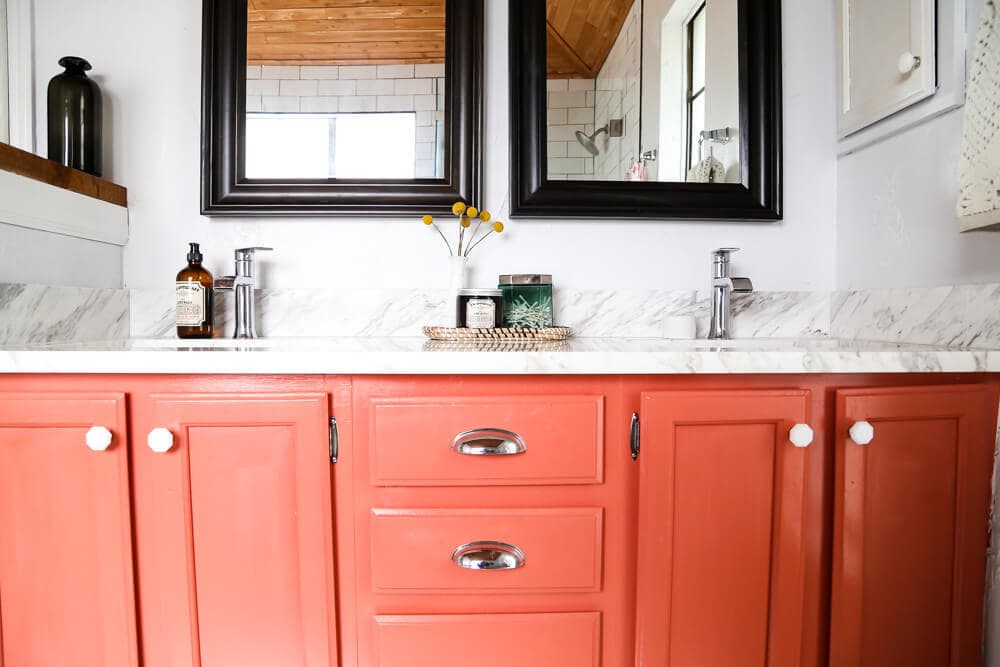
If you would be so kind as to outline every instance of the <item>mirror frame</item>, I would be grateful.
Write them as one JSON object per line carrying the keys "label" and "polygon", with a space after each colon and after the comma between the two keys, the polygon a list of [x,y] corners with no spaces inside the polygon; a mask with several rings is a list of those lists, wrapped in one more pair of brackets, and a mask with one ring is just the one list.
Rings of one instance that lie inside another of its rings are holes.
{"label": "mirror frame", "polygon": [[445,118],[446,136],[445,175],[444,179],[381,180],[365,179],[246,179],[245,170],[247,0],[204,0],[203,11],[201,184],[201,214],[224,216],[402,216],[448,212],[455,201],[478,202],[482,181],[483,0],[446,0],[446,85]]}
{"label": "mirror frame", "polygon": [[665,182],[547,181],[546,109],[546,2],[542,0],[511,0],[509,14],[511,113],[511,217],[550,218],[594,218],[774,221],[782,218],[782,81],[780,0],[739,0],[740,159],[741,183],[727,184]]}

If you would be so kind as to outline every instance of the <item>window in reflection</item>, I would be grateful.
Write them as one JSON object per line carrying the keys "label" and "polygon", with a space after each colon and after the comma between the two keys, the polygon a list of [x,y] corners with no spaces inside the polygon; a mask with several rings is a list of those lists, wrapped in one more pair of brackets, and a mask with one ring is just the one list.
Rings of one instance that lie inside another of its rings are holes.
{"label": "window in reflection", "polygon": [[699,139],[705,127],[705,49],[706,17],[704,2],[688,22],[686,31],[687,39],[687,90],[686,94],[687,156],[688,169],[693,168],[701,158],[699,154]]}
{"label": "window in reflection", "polygon": [[418,130],[416,112],[400,113],[322,114],[270,114],[252,113],[247,115],[247,150],[246,173],[248,178],[340,179],[413,179],[417,169],[416,139]]}

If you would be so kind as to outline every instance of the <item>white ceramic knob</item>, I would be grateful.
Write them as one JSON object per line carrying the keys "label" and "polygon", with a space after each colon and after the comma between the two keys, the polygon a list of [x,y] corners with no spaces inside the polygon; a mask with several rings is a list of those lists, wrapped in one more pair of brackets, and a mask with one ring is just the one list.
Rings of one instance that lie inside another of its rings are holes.
{"label": "white ceramic knob", "polygon": [[147,435],[147,445],[153,452],[160,453],[168,452],[173,447],[174,441],[173,435],[167,428],[155,428]]}
{"label": "white ceramic knob", "polygon": [[900,57],[897,64],[899,73],[903,75],[909,74],[919,67],[921,60],[919,57],[909,52],[905,52]]}
{"label": "white ceramic knob", "polygon": [[94,426],[86,432],[85,440],[87,447],[93,451],[98,452],[107,450],[110,446],[112,442],[113,436],[110,430],[102,426]]}
{"label": "white ceramic knob", "polygon": [[849,430],[849,435],[852,441],[859,445],[868,445],[874,440],[874,429],[872,424],[866,421],[861,421],[852,425]]}
{"label": "white ceramic knob", "polygon": [[790,430],[789,435],[789,439],[794,446],[800,448],[805,448],[812,444],[814,439],[814,431],[808,424],[795,424]]}

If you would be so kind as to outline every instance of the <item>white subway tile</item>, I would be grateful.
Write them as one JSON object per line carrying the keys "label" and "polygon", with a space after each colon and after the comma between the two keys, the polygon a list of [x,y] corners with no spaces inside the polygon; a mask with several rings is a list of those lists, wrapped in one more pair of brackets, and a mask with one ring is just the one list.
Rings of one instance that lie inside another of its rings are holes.
{"label": "white subway tile", "polygon": [[339,70],[338,66],[331,66],[301,66],[300,78],[305,79],[339,79]]}
{"label": "white subway tile", "polygon": [[433,159],[428,160],[415,160],[415,167],[414,178],[435,178],[434,169],[435,164]]}
{"label": "white subway tile", "polygon": [[433,126],[436,120],[434,111],[418,111],[416,114],[416,124],[418,128],[424,126]]}
{"label": "white subway tile", "polygon": [[568,82],[568,91],[591,91],[595,90],[595,79],[570,79]]}
{"label": "white subway tile", "polygon": [[342,113],[365,112],[373,112],[377,110],[377,98],[373,96],[360,96],[358,97],[344,97],[340,99],[339,106],[339,111]]}
{"label": "white subway tile", "polygon": [[367,80],[357,80],[357,94],[362,95],[392,95],[394,92],[394,82],[391,80],[365,79]]}
{"label": "white subway tile", "polygon": [[309,98],[302,98],[301,103],[301,111],[313,113],[335,113],[340,111],[339,101],[344,98],[334,97],[313,97]]}
{"label": "white subway tile", "polygon": [[547,125],[565,125],[568,121],[567,111],[564,107],[560,109],[550,108],[547,111]]}
{"label": "white subway tile", "polygon": [[248,80],[246,83],[246,94],[249,96],[260,96],[264,95],[271,96],[277,96],[279,93],[279,82],[276,80]]}
{"label": "white subway tile", "polygon": [[410,64],[408,65],[378,65],[376,78],[394,79],[401,78],[414,78],[414,66]]}
{"label": "white subway tile", "polygon": [[293,97],[313,97],[317,95],[319,82],[315,80],[280,80],[280,96]]}
{"label": "white subway tile", "polygon": [[376,66],[339,66],[339,79],[371,79],[376,78]]}
{"label": "white subway tile", "polygon": [[262,99],[262,107],[264,112],[274,113],[289,112],[296,112],[300,111],[300,98],[296,97],[272,97],[264,96]]}
{"label": "white subway tile", "polygon": [[586,96],[591,93],[581,91],[577,92],[553,92],[548,95],[548,103],[550,108],[570,108],[588,106],[593,106],[593,101],[588,104]]}
{"label": "white subway tile", "polygon": [[435,129],[431,124],[426,126],[420,126],[416,127],[416,141],[420,142],[423,141],[434,141],[435,137]]}
{"label": "white subway tile", "polygon": [[262,104],[262,100],[261,96],[254,96],[248,95],[246,98],[246,112],[259,112],[263,110]]}
{"label": "white subway tile", "polygon": [[[587,158],[591,157],[589,152],[577,141],[576,141],[566,143],[567,149],[567,153],[563,157],[572,157]],[[599,137],[597,141],[601,141]]]}
{"label": "white subway tile", "polygon": [[567,151],[568,143],[563,141],[553,142],[547,142],[547,154],[549,158],[560,158],[567,157]]}
{"label": "white subway tile", "polygon": [[584,130],[584,126],[580,125],[564,125],[562,126],[553,126],[548,129],[547,141],[576,141],[575,132]]}
{"label": "white subway tile", "polygon": [[547,92],[564,92],[568,90],[568,79],[548,79],[546,82],[546,88]]}
{"label": "white subway tile", "polygon": [[594,109],[585,107],[583,108],[577,108],[569,109],[567,117],[570,124],[580,124],[593,123],[595,116]]}
{"label": "white subway tile", "polygon": [[261,79],[300,79],[300,68],[297,66],[262,66]]}
{"label": "white subway tile", "polygon": [[377,98],[377,111],[413,111],[415,108],[415,100],[413,96],[381,96]]}
{"label": "white subway tile", "polygon": [[358,94],[357,86],[357,82],[353,80],[326,80],[318,82],[318,95],[323,96],[353,96]]}
{"label": "white subway tile", "polygon": [[414,99],[414,109],[418,111],[437,110],[437,99],[435,95],[417,95]]}
{"label": "white subway tile", "polygon": [[420,95],[435,94],[433,79],[397,79],[393,81],[395,95]]}
{"label": "white subway tile", "polygon": [[579,158],[550,158],[548,161],[548,171],[552,173],[573,174],[584,174],[584,160]]}
{"label": "white subway tile", "polygon": [[416,158],[420,160],[432,160],[434,156],[434,144],[431,142],[423,142],[415,144],[416,152]]}
{"label": "white subway tile", "polygon": [[247,80],[261,79],[261,66],[247,66],[246,71],[246,76]]}
{"label": "white subway tile", "polygon": [[414,76],[420,78],[426,77],[431,78],[441,78],[445,77],[445,65],[443,64],[419,64],[415,66]]}

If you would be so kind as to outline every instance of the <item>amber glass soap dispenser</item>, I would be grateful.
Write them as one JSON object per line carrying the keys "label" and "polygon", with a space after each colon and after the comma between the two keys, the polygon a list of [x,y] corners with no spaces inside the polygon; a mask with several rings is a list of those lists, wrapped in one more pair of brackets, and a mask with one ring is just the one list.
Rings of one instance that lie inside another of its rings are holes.
{"label": "amber glass soap dispenser", "polygon": [[187,339],[212,338],[213,334],[213,276],[202,265],[203,257],[198,243],[190,243],[190,249],[187,257],[188,265],[177,274],[176,283],[176,329],[178,338]]}

